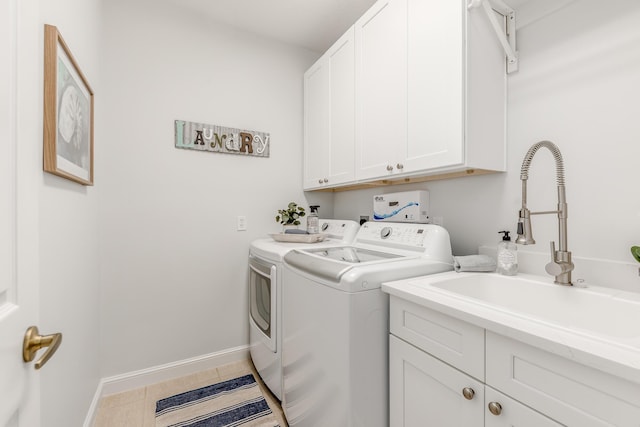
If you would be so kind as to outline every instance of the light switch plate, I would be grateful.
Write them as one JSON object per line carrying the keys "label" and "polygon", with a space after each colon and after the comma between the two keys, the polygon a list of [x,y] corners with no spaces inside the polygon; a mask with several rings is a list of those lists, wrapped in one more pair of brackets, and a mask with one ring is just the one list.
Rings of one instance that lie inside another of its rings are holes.
{"label": "light switch plate", "polygon": [[245,216],[238,216],[237,219],[237,231],[246,231],[247,229],[247,217]]}

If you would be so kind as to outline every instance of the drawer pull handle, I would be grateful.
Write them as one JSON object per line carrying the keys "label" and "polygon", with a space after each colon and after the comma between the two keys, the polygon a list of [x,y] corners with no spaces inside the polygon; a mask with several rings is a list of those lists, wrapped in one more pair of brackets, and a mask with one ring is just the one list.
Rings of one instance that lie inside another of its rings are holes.
{"label": "drawer pull handle", "polygon": [[502,406],[497,402],[491,402],[488,404],[488,408],[491,413],[496,416],[501,414],[502,410]]}
{"label": "drawer pull handle", "polygon": [[387,165],[386,170],[389,171],[393,171],[393,166],[391,165]]}
{"label": "drawer pull handle", "polygon": [[463,396],[468,400],[472,400],[475,394],[475,392],[472,388],[468,387],[465,387],[462,391]]}

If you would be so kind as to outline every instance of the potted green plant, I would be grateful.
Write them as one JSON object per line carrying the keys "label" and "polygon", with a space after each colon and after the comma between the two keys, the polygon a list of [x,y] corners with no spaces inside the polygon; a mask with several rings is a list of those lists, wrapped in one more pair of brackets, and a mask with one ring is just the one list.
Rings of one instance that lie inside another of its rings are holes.
{"label": "potted green plant", "polygon": [[275,220],[280,223],[283,227],[283,232],[289,227],[297,227],[301,223],[299,219],[306,215],[304,207],[299,206],[294,202],[290,202],[285,209],[278,210],[278,215],[276,215]]}
{"label": "potted green plant", "polygon": [[[631,250],[632,255],[636,261],[640,262],[640,246],[633,246],[632,245]],[[640,267],[638,271],[639,273],[640,276]]]}

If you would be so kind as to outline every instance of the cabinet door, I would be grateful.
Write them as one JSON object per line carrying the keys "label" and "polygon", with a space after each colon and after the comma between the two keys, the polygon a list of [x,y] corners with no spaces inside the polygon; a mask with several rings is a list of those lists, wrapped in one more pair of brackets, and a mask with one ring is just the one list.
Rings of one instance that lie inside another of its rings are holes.
{"label": "cabinet door", "polygon": [[465,35],[464,26],[466,10],[466,0],[408,0],[408,68],[407,72],[408,98],[408,136],[406,140],[406,155],[404,166],[406,172],[452,166],[463,163],[464,132],[465,66]]}
{"label": "cabinet door", "polygon": [[328,145],[330,134],[329,127],[330,99],[329,82],[330,74],[327,57],[323,56],[304,74],[304,161],[303,168],[304,172],[303,187],[309,189],[321,187],[325,184],[323,179],[328,179],[329,150]]}
{"label": "cabinet door", "polygon": [[328,186],[353,181],[355,174],[355,165],[354,161],[355,153],[355,67],[354,27],[352,27],[326,52],[330,74],[330,128],[328,180]]}
{"label": "cabinet door", "polygon": [[568,426],[591,427],[602,427],[614,425],[620,427],[638,427],[640,423],[640,385],[626,379],[608,374],[600,370],[512,339],[487,331],[486,336],[486,383],[498,389],[526,405],[540,410],[550,417]]}
{"label": "cabinet door", "polygon": [[[562,427],[562,425],[495,390],[485,385],[485,427]],[[496,414],[490,412],[488,405],[491,403],[497,403],[500,408],[500,412]]]}
{"label": "cabinet door", "polygon": [[[426,426],[449,427],[480,427],[484,425],[484,388],[483,384],[394,336],[390,334],[390,427],[422,427]],[[473,389],[473,395],[469,400],[463,396],[464,388]]]}
{"label": "cabinet door", "polygon": [[356,58],[356,179],[378,178],[397,173],[397,163],[406,156],[402,151],[405,147],[407,135],[407,84],[406,80],[407,62],[407,39],[406,28],[407,0],[380,0],[355,23]]}

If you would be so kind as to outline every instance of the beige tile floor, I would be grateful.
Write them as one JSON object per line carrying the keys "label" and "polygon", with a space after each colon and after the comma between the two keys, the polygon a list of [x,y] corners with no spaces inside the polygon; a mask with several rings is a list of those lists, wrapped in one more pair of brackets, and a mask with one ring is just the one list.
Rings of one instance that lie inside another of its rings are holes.
{"label": "beige tile floor", "polygon": [[247,360],[226,365],[183,377],[120,393],[105,396],[99,401],[96,417],[93,427],[155,427],[155,405],[157,400],[187,391],[230,379],[246,373],[252,372],[260,384],[264,396],[276,417],[280,422],[281,427],[288,427],[279,402],[264,385],[255,370],[251,361]]}

